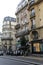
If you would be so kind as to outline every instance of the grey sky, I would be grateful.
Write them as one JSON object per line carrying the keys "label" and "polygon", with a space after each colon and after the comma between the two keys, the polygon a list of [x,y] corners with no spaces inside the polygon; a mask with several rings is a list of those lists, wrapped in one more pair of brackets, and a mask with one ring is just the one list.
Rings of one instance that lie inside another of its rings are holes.
{"label": "grey sky", "polygon": [[7,16],[15,17],[15,14],[18,3],[22,0],[0,0],[0,32],[2,32],[2,30],[3,18]]}

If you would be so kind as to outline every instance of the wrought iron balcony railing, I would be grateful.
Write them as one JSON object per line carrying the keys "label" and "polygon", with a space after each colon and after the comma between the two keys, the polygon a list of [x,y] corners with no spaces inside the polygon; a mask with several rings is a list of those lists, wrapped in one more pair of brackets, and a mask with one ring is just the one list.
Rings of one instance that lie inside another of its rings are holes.
{"label": "wrought iron balcony railing", "polygon": [[37,4],[43,1],[43,0],[30,0],[29,3],[29,9],[32,5]]}
{"label": "wrought iron balcony railing", "polygon": [[16,30],[20,28],[20,24],[17,24],[15,27]]}
{"label": "wrought iron balcony railing", "polygon": [[29,5],[30,8],[35,2],[34,0],[30,0]]}
{"label": "wrought iron balcony railing", "polygon": [[11,37],[2,37],[1,40],[13,40],[13,38]]}
{"label": "wrought iron balcony railing", "polygon": [[31,27],[32,31],[34,29],[36,29],[36,27],[37,26],[33,25]]}
{"label": "wrought iron balcony railing", "polygon": [[29,30],[27,29],[28,30],[21,31],[15,34],[15,36],[16,38],[24,36],[29,34]]}

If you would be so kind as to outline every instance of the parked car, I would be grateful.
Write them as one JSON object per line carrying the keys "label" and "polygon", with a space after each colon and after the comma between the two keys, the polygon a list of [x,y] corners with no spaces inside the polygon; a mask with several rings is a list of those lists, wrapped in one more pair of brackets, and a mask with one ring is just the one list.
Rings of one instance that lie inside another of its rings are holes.
{"label": "parked car", "polygon": [[17,55],[20,55],[20,50],[17,50]]}
{"label": "parked car", "polygon": [[23,51],[17,50],[14,52],[14,55],[18,56],[22,56],[23,55]]}
{"label": "parked car", "polygon": [[9,55],[9,51],[10,50],[6,51],[6,55]]}
{"label": "parked car", "polygon": [[20,53],[21,57],[23,54],[23,50],[21,50]]}
{"label": "parked car", "polygon": [[6,55],[13,55],[13,51],[9,51],[9,49],[6,53]]}
{"label": "parked car", "polygon": [[3,54],[3,51],[1,49],[0,51],[0,56],[4,55]]}
{"label": "parked car", "polygon": [[13,55],[16,55],[16,51],[13,51]]}

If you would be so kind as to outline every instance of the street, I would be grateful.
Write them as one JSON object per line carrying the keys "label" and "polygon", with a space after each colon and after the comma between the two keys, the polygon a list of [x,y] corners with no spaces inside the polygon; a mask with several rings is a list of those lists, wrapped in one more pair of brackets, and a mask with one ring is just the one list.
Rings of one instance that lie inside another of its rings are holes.
{"label": "street", "polygon": [[26,64],[22,62],[17,61],[8,59],[0,58],[0,65],[28,65],[26,62]]}
{"label": "street", "polygon": [[38,59],[35,58],[31,59],[31,57],[28,58],[15,56],[0,56],[0,65],[36,65],[34,64],[39,65],[43,65],[43,59],[36,60]]}

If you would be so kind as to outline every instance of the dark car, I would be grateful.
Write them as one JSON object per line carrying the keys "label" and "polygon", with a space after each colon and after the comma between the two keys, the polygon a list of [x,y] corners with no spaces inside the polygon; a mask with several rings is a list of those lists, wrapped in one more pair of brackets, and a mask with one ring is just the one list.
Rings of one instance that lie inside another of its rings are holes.
{"label": "dark car", "polygon": [[6,55],[13,55],[13,51],[9,51],[9,49],[6,53]]}
{"label": "dark car", "polygon": [[3,54],[3,51],[1,49],[0,51],[0,56],[4,55]]}

